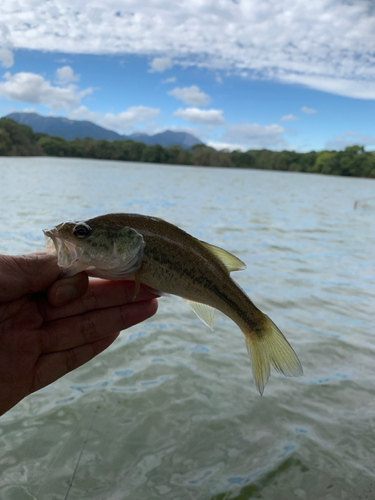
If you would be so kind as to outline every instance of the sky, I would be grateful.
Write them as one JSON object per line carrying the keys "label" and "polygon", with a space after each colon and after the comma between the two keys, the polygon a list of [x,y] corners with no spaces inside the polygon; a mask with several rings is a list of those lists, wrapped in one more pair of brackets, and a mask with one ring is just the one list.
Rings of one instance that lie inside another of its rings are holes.
{"label": "sky", "polygon": [[32,111],[43,115],[64,116],[72,119],[87,120],[122,134],[141,132],[152,134],[166,130],[186,131],[217,149],[260,149],[305,151],[343,148],[355,144],[363,145],[368,150],[375,150],[375,0],[188,0],[108,0],[104,3],[92,0],[0,0],[0,117],[15,111]]}

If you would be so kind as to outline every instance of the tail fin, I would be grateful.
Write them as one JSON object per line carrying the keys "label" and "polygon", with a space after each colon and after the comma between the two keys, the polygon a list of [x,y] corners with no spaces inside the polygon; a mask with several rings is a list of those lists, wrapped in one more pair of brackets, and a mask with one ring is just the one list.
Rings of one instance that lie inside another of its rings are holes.
{"label": "tail fin", "polygon": [[260,394],[262,395],[270,375],[270,365],[272,364],[275,369],[286,376],[299,376],[303,374],[302,366],[296,354],[282,333],[267,315],[264,315],[264,326],[261,335],[248,334],[244,332],[247,350],[250,356],[255,384]]}

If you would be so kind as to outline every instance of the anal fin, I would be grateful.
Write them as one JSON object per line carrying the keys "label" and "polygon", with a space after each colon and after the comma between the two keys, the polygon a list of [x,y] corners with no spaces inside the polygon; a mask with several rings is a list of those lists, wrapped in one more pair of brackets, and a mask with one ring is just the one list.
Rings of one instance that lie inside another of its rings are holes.
{"label": "anal fin", "polygon": [[212,330],[213,329],[214,319],[214,315],[215,309],[212,307],[201,303],[186,299],[184,299],[201,320]]}

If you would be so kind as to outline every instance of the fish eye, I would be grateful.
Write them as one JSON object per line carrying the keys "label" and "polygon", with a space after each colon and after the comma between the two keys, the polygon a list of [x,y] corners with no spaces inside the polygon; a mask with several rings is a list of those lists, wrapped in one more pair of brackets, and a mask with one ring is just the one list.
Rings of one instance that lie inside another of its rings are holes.
{"label": "fish eye", "polygon": [[75,226],[73,230],[73,233],[76,238],[82,239],[86,238],[91,235],[92,230],[87,224],[81,223]]}

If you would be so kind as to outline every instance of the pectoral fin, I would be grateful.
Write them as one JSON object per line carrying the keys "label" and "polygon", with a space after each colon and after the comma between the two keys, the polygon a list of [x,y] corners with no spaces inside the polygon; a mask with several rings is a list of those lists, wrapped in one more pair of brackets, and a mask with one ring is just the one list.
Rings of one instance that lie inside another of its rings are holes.
{"label": "pectoral fin", "polygon": [[229,252],[219,247],[210,244],[203,241],[200,241],[206,248],[218,258],[227,269],[229,273],[233,271],[244,270],[246,267],[245,263]]}
{"label": "pectoral fin", "polygon": [[189,305],[197,315],[211,330],[213,329],[214,319],[214,315],[215,309],[207,305],[197,302],[185,299],[184,299]]}

